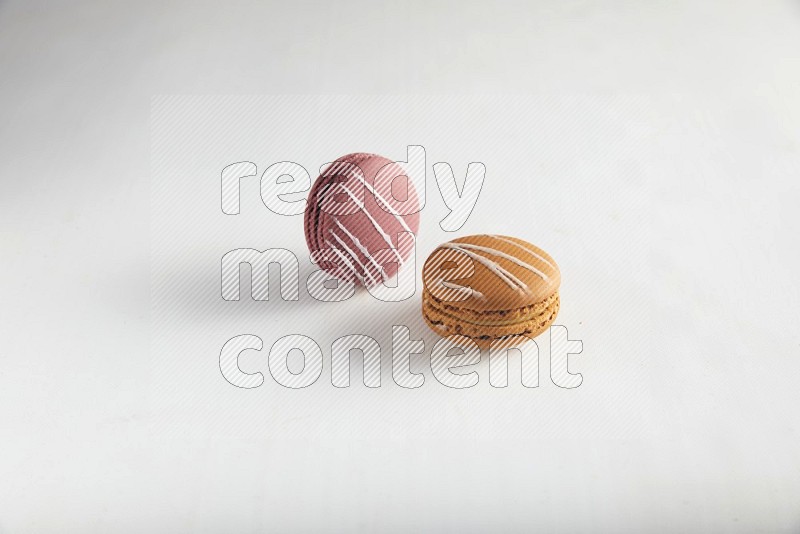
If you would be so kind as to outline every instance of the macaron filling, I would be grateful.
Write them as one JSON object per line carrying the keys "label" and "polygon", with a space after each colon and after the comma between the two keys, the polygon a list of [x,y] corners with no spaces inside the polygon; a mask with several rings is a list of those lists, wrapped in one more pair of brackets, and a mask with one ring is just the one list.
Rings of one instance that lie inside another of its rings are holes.
{"label": "macaron filling", "polygon": [[427,291],[423,292],[423,302],[441,314],[465,322],[478,325],[493,326],[504,326],[527,322],[545,313],[551,306],[553,302],[559,299],[558,290],[550,296],[538,302],[518,308],[498,310],[476,310],[456,305],[459,303],[447,303],[438,299]]}

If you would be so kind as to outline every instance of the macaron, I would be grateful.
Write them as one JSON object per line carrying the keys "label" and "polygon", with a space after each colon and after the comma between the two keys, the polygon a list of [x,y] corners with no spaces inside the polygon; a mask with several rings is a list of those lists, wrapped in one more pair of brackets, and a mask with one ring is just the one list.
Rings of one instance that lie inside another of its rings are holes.
{"label": "macaron", "polygon": [[337,278],[372,287],[393,276],[403,267],[414,249],[414,239],[398,239],[399,235],[408,232],[416,236],[419,226],[419,200],[412,180],[400,164],[379,155],[364,153],[355,153],[340,157],[325,168],[315,182],[309,194],[304,221],[306,241],[313,258],[327,271]]}
{"label": "macaron", "polygon": [[469,337],[485,349],[496,340],[503,339],[504,346],[517,344],[540,334],[550,326],[556,317],[560,307],[559,290],[561,279],[559,268],[551,256],[541,249],[519,238],[495,235],[474,235],[456,239],[438,246],[425,261],[422,274],[423,284],[422,313],[427,324],[439,335],[446,336],[456,334]]}

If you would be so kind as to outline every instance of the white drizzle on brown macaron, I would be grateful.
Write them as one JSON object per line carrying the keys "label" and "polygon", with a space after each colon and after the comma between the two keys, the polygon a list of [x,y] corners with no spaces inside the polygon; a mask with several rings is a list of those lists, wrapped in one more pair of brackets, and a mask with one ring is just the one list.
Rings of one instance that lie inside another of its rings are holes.
{"label": "white drizzle on brown macaron", "polygon": [[[447,301],[452,299],[454,306],[486,310],[499,310],[526,306],[546,298],[557,292],[560,284],[560,272],[555,262],[546,252],[518,238],[495,235],[476,235],[459,238],[441,245],[430,255],[423,269],[423,281],[427,290],[435,299]],[[464,298],[464,292],[455,293],[457,287],[473,289],[472,294]],[[453,262],[462,264],[458,269],[445,269],[444,264]],[[465,263],[456,254],[464,255],[469,260]],[[453,290],[448,299],[446,288]]]}

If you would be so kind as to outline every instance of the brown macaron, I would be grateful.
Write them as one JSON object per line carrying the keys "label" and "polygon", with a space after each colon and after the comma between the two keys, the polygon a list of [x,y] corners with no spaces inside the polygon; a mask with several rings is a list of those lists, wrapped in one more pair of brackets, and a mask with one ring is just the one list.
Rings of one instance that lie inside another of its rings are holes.
{"label": "brown macaron", "polygon": [[430,327],[441,336],[457,334],[469,337],[485,348],[497,339],[506,338],[504,345],[520,343],[541,333],[551,325],[559,310],[559,289],[561,278],[558,266],[546,252],[519,238],[493,235],[475,235],[455,239],[436,248],[427,259],[423,268],[423,316]]}

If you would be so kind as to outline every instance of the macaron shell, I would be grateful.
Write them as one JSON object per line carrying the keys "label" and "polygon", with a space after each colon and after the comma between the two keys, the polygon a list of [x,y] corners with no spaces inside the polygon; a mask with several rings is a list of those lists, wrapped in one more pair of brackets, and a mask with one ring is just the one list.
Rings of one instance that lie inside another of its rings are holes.
{"label": "macaron shell", "polygon": [[[559,268],[551,256],[541,249],[521,239],[502,235],[474,235],[455,239],[438,247],[428,258],[423,269],[423,283],[434,296],[455,306],[477,311],[499,311],[520,308],[536,303],[554,294],[559,289],[561,278]],[[475,291],[469,299],[458,299],[457,293],[442,291],[442,282],[451,287],[455,285],[470,288]],[[448,260],[471,265],[473,271],[470,275],[463,269],[446,270]],[[453,299],[448,299],[448,292]]]}

